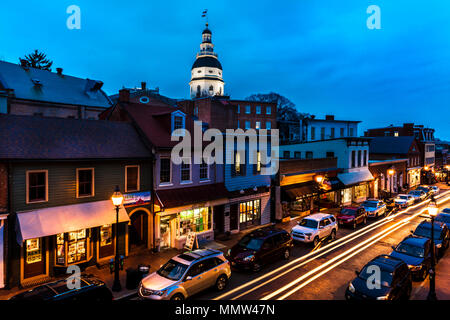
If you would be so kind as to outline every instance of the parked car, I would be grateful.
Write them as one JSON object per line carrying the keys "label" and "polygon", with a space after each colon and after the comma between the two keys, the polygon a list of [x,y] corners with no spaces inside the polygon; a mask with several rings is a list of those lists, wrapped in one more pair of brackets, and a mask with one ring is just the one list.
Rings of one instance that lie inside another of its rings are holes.
{"label": "parked car", "polygon": [[[437,257],[442,257],[449,245],[449,232],[447,227],[444,223],[434,222],[434,242],[435,244]],[[417,227],[413,233],[416,236],[422,237],[426,238],[431,239],[431,222],[426,220],[420,223]]]}
{"label": "parked car", "polygon": [[[406,263],[399,259],[386,255],[380,255],[369,262],[360,272],[356,272],[357,276],[349,285],[345,293],[345,298],[348,300],[354,299],[361,300],[390,300],[409,299],[412,289],[411,273]],[[368,283],[373,284],[372,279],[376,269],[380,270],[380,280],[377,287],[369,287]]]}
{"label": "parked car", "polygon": [[357,225],[362,223],[366,224],[367,222],[367,214],[364,208],[362,207],[343,207],[340,212],[336,217],[338,221],[339,225],[348,226],[352,226],[354,230],[355,228],[356,230]]}
{"label": "parked car", "polygon": [[427,197],[427,193],[426,193],[422,190],[413,190],[407,193],[413,197],[415,202],[419,202],[425,200]]}
{"label": "parked car", "polygon": [[139,297],[144,299],[159,300],[183,300],[211,287],[215,287],[219,291],[223,290],[226,286],[231,276],[231,271],[230,264],[225,258],[221,251],[208,249],[200,249],[177,255],[164,264],[160,269],[141,280],[138,291]]}
{"label": "parked car", "polygon": [[450,214],[450,208],[445,208],[441,211],[444,213]]}
{"label": "parked car", "polygon": [[430,196],[433,192],[429,186],[421,185],[423,186],[419,186],[414,190],[423,191],[426,195],[426,197]]}
{"label": "parked car", "polygon": [[[444,209],[444,211],[438,214],[435,219],[436,222],[444,223],[450,231],[450,209]],[[447,210],[447,214],[446,212],[445,210]]]}
{"label": "parked car", "polygon": [[415,198],[413,195],[407,194],[399,194],[395,199],[394,197],[394,202],[397,206],[401,208],[405,208],[415,203]]}
{"label": "parked car", "polygon": [[272,227],[267,227],[255,230],[244,236],[238,243],[228,250],[227,257],[230,261],[233,267],[255,271],[255,272],[260,270],[262,266],[282,259],[289,259],[291,249],[293,245],[293,241],[291,235],[285,230]]}
{"label": "parked car", "polygon": [[434,195],[437,195],[438,194],[440,190],[439,187],[435,186],[430,186],[431,189]]}
{"label": "parked car", "polygon": [[301,220],[298,225],[293,227],[291,233],[293,240],[306,243],[312,243],[314,247],[317,246],[321,239],[328,237],[330,237],[333,241],[336,237],[338,226],[336,220],[334,216],[330,214],[319,213],[317,214],[309,215]]}
{"label": "parked car", "polygon": [[67,279],[64,279],[44,284],[13,296],[8,300],[17,301],[61,301],[98,302],[112,301],[113,297],[111,292],[103,281],[91,275],[82,275],[75,281],[79,280],[80,288],[69,289]]}
{"label": "parked car", "polygon": [[367,211],[367,216],[370,217],[378,217],[386,214],[387,207],[385,203],[383,201],[376,199],[369,199],[365,201],[360,205],[365,209],[366,213]]}
{"label": "parked car", "polygon": [[424,280],[427,276],[431,265],[431,243],[430,239],[426,238],[419,237],[413,236],[408,236],[401,242],[396,246],[392,246],[393,250],[390,256],[396,258],[400,259],[406,263],[411,271],[412,277],[420,280]]}

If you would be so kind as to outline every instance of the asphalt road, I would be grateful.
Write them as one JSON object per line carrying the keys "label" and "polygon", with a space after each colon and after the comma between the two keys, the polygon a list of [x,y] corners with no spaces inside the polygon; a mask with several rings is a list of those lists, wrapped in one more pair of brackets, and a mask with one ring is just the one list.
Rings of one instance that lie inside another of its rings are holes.
{"label": "asphalt road", "polygon": [[[264,268],[256,273],[233,270],[229,284],[225,291],[218,293],[211,289],[197,295],[193,299],[237,300],[235,299],[252,300],[286,299],[295,300],[343,300],[345,291],[349,283],[355,276],[355,271],[361,269],[368,261],[381,254],[389,254],[392,250],[391,246],[396,245],[410,234],[410,230],[414,230],[419,223],[426,218],[426,209],[429,199],[392,215],[371,220],[365,225],[360,225],[356,230],[344,228],[338,230],[337,239],[331,242],[325,240],[321,246],[313,250],[312,245],[296,244],[292,251],[289,260],[280,261]],[[450,206],[450,192],[435,197],[440,208]],[[413,294],[420,286],[421,282],[413,282]]]}

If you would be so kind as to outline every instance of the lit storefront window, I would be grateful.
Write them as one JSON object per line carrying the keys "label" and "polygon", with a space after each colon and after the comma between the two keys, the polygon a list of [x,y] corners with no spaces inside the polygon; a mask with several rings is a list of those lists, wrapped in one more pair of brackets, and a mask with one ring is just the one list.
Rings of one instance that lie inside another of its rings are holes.
{"label": "lit storefront window", "polygon": [[180,223],[178,232],[178,236],[186,235],[190,232],[201,232],[211,230],[211,223],[212,219],[211,215],[211,211],[209,207],[205,207],[201,208],[196,209],[183,211],[179,213],[179,221]]}
{"label": "lit storefront window", "polygon": [[59,265],[63,265],[76,263],[81,262],[87,260],[88,242],[88,230],[86,229],[76,231],[67,233],[61,233],[56,235],[57,250],[56,255],[56,263]]}
{"label": "lit storefront window", "polygon": [[100,245],[101,247],[110,246],[112,243],[112,225],[105,225],[100,228]]}
{"label": "lit storefront window", "polygon": [[352,192],[351,188],[348,188],[341,191],[342,203],[347,203],[352,201]]}
{"label": "lit storefront window", "polygon": [[32,239],[26,240],[26,261],[29,265],[30,264],[42,261],[42,249],[40,245],[40,241],[39,238],[34,238],[36,239]]}
{"label": "lit storefront window", "polygon": [[367,185],[365,184],[363,185],[358,185],[354,187],[355,193],[355,197],[356,199],[360,198],[367,197],[368,192],[367,191]]}
{"label": "lit storefront window", "polygon": [[245,223],[249,222],[250,223],[255,222],[255,223],[259,221],[260,217],[260,199],[256,200],[243,202],[240,203],[240,223]]}

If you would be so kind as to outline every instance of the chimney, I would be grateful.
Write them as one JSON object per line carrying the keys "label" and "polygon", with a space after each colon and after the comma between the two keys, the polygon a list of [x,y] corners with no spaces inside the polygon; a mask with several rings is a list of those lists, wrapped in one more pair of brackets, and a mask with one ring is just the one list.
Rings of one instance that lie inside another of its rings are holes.
{"label": "chimney", "polygon": [[124,89],[119,90],[119,102],[129,102],[130,95],[130,91],[129,90],[124,88]]}
{"label": "chimney", "polygon": [[334,115],[326,115],[325,118],[325,120],[332,121],[334,121]]}
{"label": "chimney", "polygon": [[56,68],[57,74],[61,76],[63,71],[63,68]]}
{"label": "chimney", "polygon": [[146,90],[146,82],[141,82],[141,88],[142,90]]}

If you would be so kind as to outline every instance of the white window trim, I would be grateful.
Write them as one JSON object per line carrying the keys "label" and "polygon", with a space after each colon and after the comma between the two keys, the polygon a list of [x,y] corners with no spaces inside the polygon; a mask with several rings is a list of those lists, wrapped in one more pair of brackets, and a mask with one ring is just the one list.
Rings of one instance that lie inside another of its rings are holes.
{"label": "white window trim", "polygon": [[[27,170],[26,173],[26,204],[31,204],[48,202],[48,170]],[[45,196],[45,200],[33,201],[29,201],[29,173],[41,173],[44,172],[46,176],[46,185]]]}
{"label": "white window trim", "polygon": [[210,181],[210,164],[209,166],[208,161],[204,161],[206,162],[207,172],[207,177],[206,179],[202,179],[200,175],[201,169],[201,163],[199,166],[199,182],[202,183]]}
{"label": "white window trim", "polygon": [[[170,159],[170,157],[160,157],[159,161],[158,180],[158,186],[172,186],[173,184],[172,180],[173,176],[172,163]],[[161,160],[163,160],[164,159],[168,159],[169,161],[170,181],[166,182],[161,182]]]}
{"label": "white window trim", "polygon": [[185,120],[186,122],[186,117],[185,113],[182,112],[178,110],[179,111],[172,112],[171,117],[171,134],[174,136],[184,136],[184,134],[176,134],[176,135],[173,133],[175,124],[175,117],[181,117],[182,119],[182,129],[186,129]]}
{"label": "white window trim", "polygon": [[[83,198],[94,197],[95,195],[95,169],[93,168],[77,168],[76,171],[76,198]],[[91,195],[84,195],[80,196],[79,193],[79,171],[82,170],[91,170],[92,172],[92,186]]]}
{"label": "white window trim", "polygon": [[180,165],[180,184],[189,184],[193,183],[192,178],[192,163],[185,163],[189,165],[189,180],[182,180],[182,175],[183,171],[182,166],[184,164],[183,161]]}
{"label": "white window trim", "polygon": [[[125,168],[125,192],[139,192],[140,190],[140,165],[126,165]],[[137,189],[135,190],[128,190],[127,179],[127,169],[130,168],[134,168],[132,167],[136,167],[138,168],[137,173]]]}

